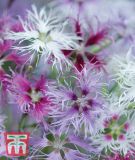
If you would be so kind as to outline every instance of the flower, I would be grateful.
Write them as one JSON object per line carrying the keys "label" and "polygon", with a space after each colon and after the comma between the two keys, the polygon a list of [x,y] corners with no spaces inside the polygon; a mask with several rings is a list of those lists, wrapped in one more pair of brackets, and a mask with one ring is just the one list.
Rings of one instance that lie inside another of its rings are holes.
{"label": "flower", "polygon": [[15,43],[11,40],[6,40],[6,35],[8,31],[9,33],[9,30],[11,30],[15,32],[22,31],[22,27],[21,27],[20,23],[17,22],[10,17],[6,15],[3,15],[0,19],[0,68],[1,72],[4,72],[3,66],[5,63],[6,62],[13,62],[17,65],[21,65],[24,64],[24,63],[28,57],[24,56],[22,56],[18,55],[16,50],[12,51],[12,45]]}
{"label": "flower", "polygon": [[126,56],[122,56],[116,55],[112,58],[111,62],[107,65],[110,66],[110,72],[112,72],[112,76],[113,78],[119,85],[122,90],[121,98],[122,100],[127,102],[128,101],[129,103],[134,100],[135,96],[135,84],[134,86],[135,80],[135,66],[134,68],[135,61],[135,57],[133,53],[133,48],[131,47],[127,53]]}
{"label": "flower", "polygon": [[12,41],[5,41],[5,40],[1,43],[0,44],[0,70],[3,70],[3,65],[7,62],[12,62],[16,64],[17,65],[21,65],[25,63],[28,58],[27,56],[21,56],[17,54],[17,51],[12,51],[11,49],[12,43],[13,45]]}
{"label": "flower", "polygon": [[112,156],[108,156],[106,159],[107,160],[111,160],[109,159],[114,160],[130,160],[134,157],[132,156],[134,155],[130,154],[130,152],[128,153],[124,156],[122,156],[118,153]]}
{"label": "flower", "polygon": [[132,48],[130,48],[126,55],[126,57],[124,57],[117,55],[113,56],[113,58],[109,64],[110,66],[113,70],[115,78],[115,80],[123,86],[124,85],[130,86],[129,83],[133,81],[134,81],[135,72],[134,69],[134,65],[133,65],[135,62],[135,58],[133,54],[132,53]]}
{"label": "flower", "polygon": [[[85,29],[83,22],[79,20],[80,16],[78,16],[78,19],[71,18],[72,22],[73,20],[73,25],[74,31],[76,35],[81,37],[83,39],[79,41],[80,47],[76,50],[75,51],[69,50],[67,51],[63,50],[64,55],[65,55],[70,59],[72,59],[76,68],[80,71],[84,68],[85,64],[88,62],[92,65],[93,65],[94,70],[95,68],[99,70],[102,69],[104,70],[104,65],[106,64],[102,57],[100,56],[104,53],[94,53],[94,51],[92,51],[92,47],[96,49],[97,48],[100,50],[96,52],[100,52],[102,50],[102,46],[101,48],[100,45],[103,41],[108,40],[110,39],[108,33],[109,29],[106,25],[95,27],[96,28],[98,29],[94,29],[94,27],[94,26],[86,24],[88,25],[87,29]],[[101,50],[99,48],[100,46]]]}
{"label": "flower", "polygon": [[0,42],[4,42],[2,41],[6,40],[6,34],[10,31],[19,32],[17,31],[22,31],[23,29],[21,23],[17,21],[8,15],[2,15],[0,18]]}
{"label": "flower", "polygon": [[52,101],[52,103],[56,106],[57,106],[54,110],[53,108],[51,115],[58,119],[53,123],[57,126],[60,126],[61,131],[62,130],[66,128],[68,130],[69,127],[73,126],[76,132],[79,133],[80,131],[84,133],[86,138],[89,134],[95,134],[99,131],[101,126],[100,124],[100,120],[101,120],[103,115],[104,109],[102,105],[103,101],[99,93],[100,93],[100,82],[102,74],[92,70],[88,64],[82,71],[83,72],[77,72],[75,77],[75,82],[71,85],[69,85],[67,81],[65,85],[59,84],[50,84],[49,87],[48,91],[48,95]]}
{"label": "flower", "polygon": [[122,114],[122,111],[120,115],[120,113],[116,114],[112,114],[108,117],[111,117],[109,118],[106,117],[102,122],[104,127],[103,128],[103,132],[100,133],[92,137],[91,138],[93,142],[93,144],[99,146],[99,148],[102,152],[104,150],[107,155],[108,150],[109,151],[112,153],[116,154],[117,152],[121,154],[119,155],[125,155],[129,152],[131,152],[131,154],[134,154],[135,149],[134,151],[135,143],[134,145],[135,136],[135,132],[134,123],[130,118],[129,114]]}
{"label": "flower", "polygon": [[17,32],[12,32],[12,31],[7,34],[7,39],[15,40],[16,42],[16,46],[14,46],[14,48],[20,50],[20,52],[26,54],[30,54],[32,60],[36,55],[39,56],[44,56],[45,61],[47,60],[54,59],[53,63],[54,62],[59,62],[60,64],[63,62],[67,62],[68,64],[68,61],[61,51],[63,49],[67,50],[69,49],[73,50],[77,48],[78,48],[77,40],[80,39],[72,33],[67,33],[65,29],[65,27],[61,18],[58,18],[57,14],[55,16],[51,13],[47,14],[47,12],[44,7],[41,9],[39,13],[38,12],[35,6],[32,6],[32,11],[28,11],[27,18],[24,22],[21,18],[20,20],[22,24],[24,31],[16,33]]}
{"label": "flower", "polygon": [[24,76],[20,74],[17,74],[13,73],[13,76],[8,80],[7,81],[9,82],[8,87],[8,89],[13,101],[17,104],[18,104],[22,112],[27,112],[38,122],[43,121],[43,117],[48,114],[49,109],[50,105],[50,102],[47,96],[46,95],[46,81],[43,75],[42,77],[41,75],[40,79],[33,83]]}
{"label": "flower", "polygon": [[26,56],[20,56],[17,52],[16,50],[12,50],[12,45],[15,43],[11,40],[6,40],[6,35],[9,30],[11,30],[15,32],[21,31],[22,29],[21,25],[9,16],[7,15],[2,15],[4,16],[0,17],[0,82],[1,86],[0,99],[1,106],[4,106],[7,101],[6,82],[4,82],[4,80],[7,76],[8,78],[8,74],[7,74],[11,68],[15,68],[13,67],[17,66],[19,67],[27,61],[28,57]]}
{"label": "flower", "polygon": [[[62,159],[69,160],[76,160],[74,159],[81,160],[88,159],[88,155],[85,154],[80,152],[78,148],[79,146],[82,147],[87,146],[87,148],[86,150],[93,152],[92,148],[86,143],[79,139],[78,137],[74,138],[72,137],[75,137],[71,135],[67,135],[63,133],[60,134],[59,131],[54,131],[54,133],[44,134],[43,137],[32,137],[31,142],[32,147],[32,151],[29,158],[41,158],[39,157],[45,158],[48,160],[64,160]],[[49,149],[49,153],[45,153],[45,148],[47,148]],[[71,147],[72,145],[72,148],[67,146],[69,143]]]}

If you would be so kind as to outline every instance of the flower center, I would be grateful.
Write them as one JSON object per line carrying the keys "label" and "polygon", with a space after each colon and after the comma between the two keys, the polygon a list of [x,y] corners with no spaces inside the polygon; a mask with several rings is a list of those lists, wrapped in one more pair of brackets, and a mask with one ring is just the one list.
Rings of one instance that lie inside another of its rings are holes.
{"label": "flower center", "polygon": [[84,55],[85,49],[84,43],[81,43],[80,46],[80,48],[79,48],[77,53]]}
{"label": "flower center", "polygon": [[87,96],[89,92],[87,90],[83,90],[80,92],[83,92],[79,95],[75,94],[74,93],[71,97],[72,102],[71,103],[74,108],[80,112],[78,113],[81,113],[88,110],[88,109],[92,109],[93,105],[93,101],[91,98],[90,100],[88,96]]}
{"label": "flower center", "polygon": [[30,94],[30,98],[31,97],[33,103],[38,102],[39,102],[40,98],[41,100],[42,94],[41,92],[38,92],[33,89],[32,90]]}
{"label": "flower center", "polygon": [[52,41],[52,39],[50,35],[42,32],[43,33],[39,32],[39,40],[43,42],[48,42]]}
{"label": "flower center", "polygon": [[124,135],[127,131],[128,127],[128,123],[126,123],[126,119],[127,121],[126,117],[122,116],[119,116],[121,117],[115,119],[113,118],[112,118],[109,120],[105,122],[105,126],[104,133],[105,135],[109,136],[115,140],[119,139],[117,138],[121,139],[123,139],[121,138],[125,136]]}
{"label": "flower center", "polygon": [[64,142],[65,141],[61,141],[59,137],[57,137],[54,142],[53,145],[54,148],[58,150],[61,150],[63,148]]}

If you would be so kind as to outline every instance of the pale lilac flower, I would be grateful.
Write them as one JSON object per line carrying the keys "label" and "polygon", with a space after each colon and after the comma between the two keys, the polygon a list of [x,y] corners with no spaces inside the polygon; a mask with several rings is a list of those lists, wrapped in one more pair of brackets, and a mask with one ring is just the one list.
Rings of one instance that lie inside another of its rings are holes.
{"label": "pale lilac flower", "polygon": [[75,81],[76,82],[71,85],[66,82],[65,86],[59,83],[60,84],[50,84],[49,87],[49,93],[48,91],[49,96],[52,100],[52,101],[57,107],[56,109],[52,111],[52,117],[57,118],[59,118],[53,123],[57,126],[60,126],[61,131],[62,130],[66,128],[67,129],[72,126],[73,126],[76,132],[79,133],[81,129],[85,135],[85,137],[90,134],[95,134],[99,131],[101,127],[100,122],[104,114],[104,109],[102,105],[103,101],[100,95],[100,85],[101,85],[100,81],[102,76],[102,72],[99,73],[91,69],[91,66],[87,65],[82,71],[83,72],[77,72],[76,75]]}
{"label": "pale lilac flower", "polygon": [[17,74],[13,73],[12,77],[8,80],[7,80],[9,84],[8,85],[8,89],[13,102],[11,103],[15,103],[18,104],[19,109],[24,113],[27,112],[31,115],[32,115],[33,119],[37,120],[37,122],[43,121],[44,115],[45,117],[48,113],[50,105],[50,102],[47,96],[46,95],[46,80],[44,76],[41,76],[40,79],[34,82],[32,82],[28,79],[27,79],[25,75]]}
{"label": "pale lilac flower", "polygon": [[[30,159],[35,158],[45,158],[48,160],[64,160],[62,159],[69,160],[88,160],[88,155],[80,152],[78,148],[79,147],[84,147],[85,145],[85,150],[90,152],[90,150],[92,154],[94,151],[91,146],[87,144],[87,143],[83,141],[78,138],[77,139],[70,135],[68,135],[64,133],[55,132],[55,133],[51,134],[53,133],[47,134],[49,135],[44,134],[42,138],[38,137],[34,137],[31,139],[32,151],[29,157]],[[45,148],[49,148],[49,152],[48,154],[43,151]],[[70,143],[71,148],[68,146]]]}
{"label": "pale lilac flower", "polygon": [[[51,59],[52,60],[53,58],[53,62],[59,62],[60,64],[64,62],[68,62],[68,61],[64,55],[63,55],[61,50],[63,49],[67,50],[69,49],[73,50],[77,48],[78,48],[77,40],[79,39],[77,36],[72,33],[67,32],[65,29],[65,24],[62,19],[58,17],[59,16],[55,13],[47,13],[46,9],[42,8],[38,13],[37,9],[34,5],[31,10],[33,11],[28,11],[27,18],[26,20],[19,19],[21,21],[24,31],[16,33],[17,32],[12,32],[12,31],[7,34],[7,39],[15,40],[16,41],[16,45],[14,45],[14,48],[19,50],[22,53],[31,55],[30,56],[32,60],[36,55],[39,56],[38,54],[40,54],[45,60],[46,61]],[[24,42],[28,42],[27,44]]]}

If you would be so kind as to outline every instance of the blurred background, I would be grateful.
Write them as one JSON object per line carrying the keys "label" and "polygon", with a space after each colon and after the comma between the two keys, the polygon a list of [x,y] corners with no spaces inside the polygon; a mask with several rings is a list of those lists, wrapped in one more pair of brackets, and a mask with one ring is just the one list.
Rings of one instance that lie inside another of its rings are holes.
{"label": "blurred background", "polygon": [[51,0],[0,0],[0,14],[4,13],[2,12],[5,11],[3,12],[8,11],[10,14],[15,15],[21,14],[24,12],[22,11],[28,8],[33,4],[34,4],[38,7],[46,5],[49,1],[53,1]]}
{"label": "blurred background", "polygon": [[[38,7],[44,6],[47,5],[48,2],[59,1],[61,0],[0,0],[0,14],[4,13],[3,12],[3,11],[7,11],[11,14],[14,15],[23,14],[23,10],[28,8],[33,4],[34,4]],[[91,1],[97,1],[101,2],[100,1],[104,3],[107,2],[112,1],[113,3],[117,3],[119,1],[124,2],[122,3],[126,2],[126,1],[135,3],[135,0],[88,0]],[[64,0],[60,2],[67,1],[77,1],[75,2],[82,1],[88,1],[86,0]]]}

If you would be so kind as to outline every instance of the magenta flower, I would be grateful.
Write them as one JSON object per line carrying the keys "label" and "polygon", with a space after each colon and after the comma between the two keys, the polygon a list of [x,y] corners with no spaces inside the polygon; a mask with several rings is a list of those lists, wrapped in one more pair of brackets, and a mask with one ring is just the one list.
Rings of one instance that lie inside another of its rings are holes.
{"label": "magenta flower", "polygon": [[9,16],[5,15],[3,15],[0,19],[0,82],[2,86],[1,88],[0,99],[1,106],[5,106],[5,105],[7,102],[7,93],[6,91],[7,83],[4,79],[8,77],[7,73],[9,70],[11,68],[15,66],[19,66],[19,67],[23,64],[28,60],[28,56],[22,56],[18,55],[16,50],[12,50],[12,45],[13,47],[14,42],[10,40],[6,40],[6,35],[8,31],[16,31],[14,32],[22,31],[22,26],[20,22],[18,22]]}
{"label": "magenta flower", "polygon": [[133,159],[134,155],[133,156],[130,152],[128,153],[124,156],[122,156],[118,153],[112,156],[107,157],[106,160],[129,160]]}
{"label": "magenta flower", "polygon": [[3,66],[5,63],[6,62],[13,62],[17,65],[20,65],[25,64],[23,63],[27,61],[25,60],[29,58],[25,56],[21,56],[17,54],[17,51],[12,51],[12,46],[14,43],[14,42],[10,40],[6,40],[6,35],[9,30],[17,32],[22,30],[22,28],[21,24],[12,19],[12,18],[8,16],[4,16],[0,18],[0,68],[1,72],[3,71],[4,73]]}
{"label": "magenta flower", "polygon": [[60,126],[60,130],[67,129],[72,126],[73,126],[76,132],[79,133],[82,128],[84,127],[83,133],[85,134],[85,138],[88,134],[95,134],[100,130],[101,124],[100,126],[100,121],[102,118],[104,109],[102,106],[102,99],[99,94],[100,92],[100,81],[102,74],[92,70],[88,64],[81,72],[76,73],[76,81],[74,85],[71,87],[66,81],[66,85],[59,84],[55,84],[49,85],[49,93],[48,93],[53,102],[57,107],[56,109],[52,111],[52,117],[54,117],[59,118],[53,123],[57,126]]}
{"label": "magenta flower", "polygon": [[39,122],[42,121],[44,116],[48,114],[49,109],[50,105],[50,102],[47,96],[46,95],[46,81],[44,76],[41,76],[40,79],[34,82],[32,82],[29,80],[24,76],[20,74],[14,74],[13,72],[13,75],[11,79],[9,81],[8,89],[11,96],[13,98],[20,108],[22,112],[28,112],[33,118]]}
{"label": "magenta flower", "polygon": [[12,31],[16,32],[23,31],[23,28],[20,22],[18,21],[17,21],[11,17],[7,15],[2,15],[4,16],[0,17],[0,41],[2,41],[6,39],[5,37],[8,31]]}
{"label": "magenta flower", "polygon": [[101,56],[97,55],[98,54],[91,53],[89,47],[100,44],[103,40],[108,39],[109,39],[109,37],[108,33],[109,29],[108,30],[107,26],[99,27],[95,33],[94,28],[93,30],[92,26],[89,26],[89,29],[87,29],[87,35],[82,23],[79,22],[79,20],[72,19],[74,20],[74,26],[76,35],[81,37],[82,39],[82,41],[79,41],[80,47],[78,50],[74,51],[67,50],[63,50],[63,54],[69,58],[69,59],[73,59],[74,64],[76,68],[80,71],[83,69],[87,61],[88,62],[95,68],[99,70],[102,69],[104,69],[105,62],[106,61],[102,60]]}
{"label": "magenta flower", "polygon": [[[0,43],[0,67],[2,70],[2,64],[3,66],[5,62],[12,62],[16,64],[17,65],[25,64],[23,63],[27,61],[25,60],[28,59],[28,56],[21,56],[16,53],[16,51],[11,51],[10,48],[11,50],[12,42],[10,41],[5,41],[2,43]],[[7,52],[8,52],[10,51],[10,53],[7,54]]]}

